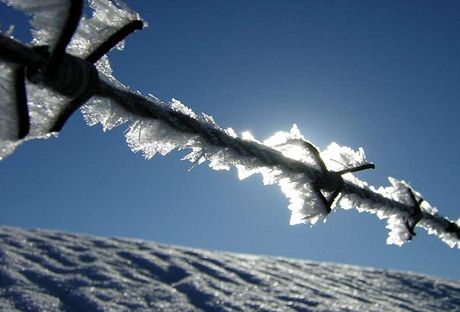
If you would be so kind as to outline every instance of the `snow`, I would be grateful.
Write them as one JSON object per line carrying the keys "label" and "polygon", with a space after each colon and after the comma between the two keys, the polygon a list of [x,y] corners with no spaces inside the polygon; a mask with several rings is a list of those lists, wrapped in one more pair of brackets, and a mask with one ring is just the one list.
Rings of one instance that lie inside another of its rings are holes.
{"label": "snow", "polygon": [[30,230],[0,226],[0,239],[2,247],[0,253],[0,310],[5,311],[213,311],[430,311],[459,311],[460,301],[460,282],[417,274],[308,261],[217,252],[172,246],[131,239],[107,238],[73,234],[55,231]]}

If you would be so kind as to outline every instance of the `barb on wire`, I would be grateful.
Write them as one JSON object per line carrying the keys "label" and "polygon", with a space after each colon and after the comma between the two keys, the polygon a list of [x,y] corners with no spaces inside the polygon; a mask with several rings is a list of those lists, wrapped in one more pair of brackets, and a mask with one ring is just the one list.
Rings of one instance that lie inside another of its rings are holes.
{"label": "barb on wire", "polygon": [[[331,208],[334,202],[339,195],[343,188],[344,182],[342,175],[348,173],[362,171],[368,169],[375,169],[375,165],[371,163],[362,164],[358,166],[346,168],[338,171],[329,170],[321,156],[320,151],[311,143],[302,139],[292,139],[287,142],[297,144],[298,143],[311,154],[315,162],[319,167],[321,174],[312,184],[315,192],[322,202],[326,209],[326,215],[331,212]],[[330,193],[328,197],[323,193]]]}
{"label": "barb on wire", "polygon": [[416,236],[415,230],[414,230],[417,223],[421,221],[423,217],[423,213],[420,206],[421,204],[424,200],[423,198],[417,199],[414,193],[411,188],[408,188],[407,191],[411,200],[413,204],[413,209],[412,214],[411,212],[407,218],[406,216],[405,224],[410,235],[409,240],[411,240],[413,236]]}
{"label": "barb on wire", "polygon": [[[352,173],[375,168],[374,164],[366,162],[362,149],[356,152],[348,148],[332,144],[322,153],[312,144],[303,138],[295,125],[289,133],[281,132],[264,142],[260,142],[251,137],[240,137],[231,129],[221,129],[209,115],[199,116],[176,99],[169,105],[153,97],[147,98],[124,87],[110,74],[110,70],[104,62],[95,63],[120,41],[133,32],[144,26],[137,14],[131,14],[127,21],[85,56],[68,54],[65,50],[78,30],[78,24],[84,22],[88,28],[93,23],[101,23],[101,15],[97,15],[92,19],[81,21],[81,1],[71,1],[66,22],[54,50],[50,52],[48,47],[38,46],[27,46],[6,35],[0,34],[0,60],[14,65],[14,101],[16,105],[17,139],[29,138],[29,128],[37,121],[31,119],[27,112],[28,102],[25,85],[25,80],[41,89],[52,91],[70,98],[65,104],[54,108],[55,114],[46,131],[60,131],[71,114],[84,103],[88,103],[83,110],[87,121],[90,125],[101,122],[107,130],[124,123],[130,123],[125,137],[133,152],[142,151],[148,159],[157,153],[164,155],[174,149],[192,149],[185,159],[197,164],[207,159],[213,169],[220,170],[236,166],[242,179],[256,172],[262,175],[266,184],[278,183],[290,201],[291,224],[314,222],[328,215],[336,202],[345,209],[351,208],[376,214],[381,218],[387,218],[390,231],[389,242],[400,245],[415,236],[415,227],[419,226],[435,234],[452,247],[460,247],[460,230],[458,224],[441,216],[405,182],[390,178],[391,187],[376,189],[355,178]],[[334,159],[328,160],[327,153],[334,153],[343,159],[343,168],[335,169]],[[11,152],[14,148],[5,148],[0,145],[0,158]],[[20,142],[9,139],[8,144]],[[110,6],[111,10],[125,10]],[[111,12],[98,12],[103,15]]]}
{"label": "barb on wire", "polygon": [[23,139],[29,132],[30,127],[30,123],[28,107],[27,102],[25,81],[26,77],[26,67],[22,65],[15,70],[14,74],[15,86],[16,108],[18,119],[18,138]]}
{"label": "barb on wire", "polygon": [[14,58],[14,51],[6,51],[7,48],[0,50],[1,56],[8,61],[20,64],[16,71],[15,84],[16,103],[18,115],[18,139],[24,139],[29,132],[30,123],[25,84],[25,77],[30,82],[43,85],[60,94],[70,97],[71,99],[58,114],[57,118],[49,131],[58,133],[72,114],[92,97],[98,88],[99,78],[95,63],[126,37],[135,31],[143,28],[143,22],[139,20],[132,21],[121,28],[100,45],[88,56],[84,59],[67,53],[66,49],[77,29],[82,15],[83,7],[83,0],[71,0],[69,4],[66,20],[53,51],[51,53],[48,46],[34,46],[37,56],[24,61],[21,57]]}

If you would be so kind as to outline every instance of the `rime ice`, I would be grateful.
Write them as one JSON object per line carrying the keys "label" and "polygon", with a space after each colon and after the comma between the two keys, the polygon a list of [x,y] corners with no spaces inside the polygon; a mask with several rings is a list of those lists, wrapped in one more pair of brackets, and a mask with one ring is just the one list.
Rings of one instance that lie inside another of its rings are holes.
{"label": "rime ice", "polygon": [[[263,157],[248,156],[233,145],[214,144],[202,134],[178,130],[171,120],[143,118],[130,113],[123,109],[114,100],[93,96],[81,110],[88,125],[92,126],[100,123],[104,131],[123,125],[128,126],[125,135],[126,141],[132,151],[141,153],[147,160],[158,154],[164,156],[172,151],[185,149],[190,152],[182,159],[192,162],[193,166],[208,162],[210,168],[217,170],[228,170],[233,167],[237,168],[239,178],[243,179],[254,174],[260,174],[264,184],[278,184],[288,199],[291,212],[290,224],[315,223],[329,214],[310,175],[289,169],[285,166],[264,162]],[[48,132],[66,98],[43,87],[27,83],[28,104],[30,112],[31,130],[27,137],[20,141],[14,140],[17,129],[17,118],[14,106],[15,101],[12,90],[14,65],[0,62],[0,112],[0,159],[12,153],[16,146],[27,140],[51,137]],[[161,115],[172,119],[170,112],[178,113],[199,124],[206,134],[218,132],[229,142],[250,142],[249,148],[258,149],[261,155],[268,151],[280,159],[284,157],[300,163],[314,171],[321,171],[320,167],[311,151],[301,144],[307,142],[295,124],[289,132],[278,132],[261,143],[249,133],[237,134],[232,128],[222,129],[211,115],[196,113],[178,100],[174,99],[168,104],[150,95],[148,99]],[[361,212],[368,212],[388,221],[387,227],[390,231],[387,243],[401,245],[412,238],[407,224],[412,222],[412,203],[407,193],[409,184],[390,178],[390,186],[377,189],[358,179],[351,174],[346,174],[343,178],[349,184],[364,190],[369,190],[386,198],[388,202],[395,201],[409,208],[404,210],[367,199],[357,194],[343,194],[334,202],[333,209],[337,203],[344,209],[354,208]],[[77,31],[68,48],[68,52],[77,56],[84,57],[122,26],[133,20],[139,19],[138,14],[130,10],[120,1],[91,0],[90,5],[94,12],[91,17],[83,17]],[[68,2],[56,0],[39,1],[25,0],[1,0],[7,4],[32,16],[33,45],[46,44],[53,46],[63,22]],[[333,142],[320,155],[329,171],[338,171],[366,163],[364,149],[354,150]],[[419,224],[430,233],[438,236],[451,247],[460,247],[460,240],[453,231],[446,230],[447,219],[443,219],[437,215],[437,210],[423,200],[421,207],[424,217]],[[119,88],[127,90],[113,75],[108,59],[105,55],[97,64],[100,78]],[[116,47],[123,48],[123,42]],[[414,192],[419,199],[421,194]]]}
{"label": "rime ice", "polygon": [[[42,86],[26,82],[31,129],[29,134],[23,141],[18,141],[14,138],[17,132],[17,118],[14,105],[15,101],[12,83],[12,72],[16,65],[0,62],[0,96],[2,100],[0,104],[1,115],[0,120],[0,160],[14,151],[16,147],[24,141],[40,138],[47,138],[51,136],[48,132],[59,111],[62,107],[62,103],[70,100],[65,97],[47,89]],[[77,56],[83,57],[105,40],[119,28],[131,21],[139,18],[138,14],[130,10],[120,1],[113,2],[100,0],[92,0],[89,5],[95,10],[92,17],[83,17],[76,33],[72,39],[67,52]],[[29,0],[3,0],[1,1],[32,16],[31,22],[33,39],[32,45],[48,45],[52,48],[65,22],[65,18],[69,5],[68,1],[54,0],[37,1]],[[101,77],[116,83],[116,81],[111,75],[111,70],[107,58],[103,57],[97,65]],[[110,118],[106,121],[109,130],[111,124],[120,124],[125,120],[114,120],[107,116],[107,108],[104,107],[104,118]],[[94,103],[96,114],[98,105],[103,100],[96,98],[89,102]],[[104,99],[103,101],[110,106],[110,101]]]}

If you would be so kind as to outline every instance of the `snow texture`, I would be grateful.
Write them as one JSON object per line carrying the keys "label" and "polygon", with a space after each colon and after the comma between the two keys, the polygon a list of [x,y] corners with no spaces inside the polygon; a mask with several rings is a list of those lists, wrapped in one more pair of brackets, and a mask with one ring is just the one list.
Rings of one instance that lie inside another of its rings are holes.
{"label": "snow texture", "polygon": [[242,311],[417,311],[460,311],[460,282],[417,274],[280,258],[236,254],[162,245],[146,241],[85,236],[52,231],[42,231],[0,227],[0,240],[2,247],[0,251],[0,310],[5,311]]}
{"label": "snow texture", "polygon": [[[289,208],[292,212],[290,224],[315,223],[320,219],[326,217],[328,210],[310,177],[305,173],[294,172],[279,165],[268,165],[260,159],[243,155],[236,149],[225,146],[213,144],[196,133],[180,131],[172,125],[176,120],[149,119],[137,116],[128,112],[110,98],[94,97],[81,109],[86,122],[91,126],[101,124],[105,132],[123,124],[127,126],[125,135],[127,143],[133,152],[140,152],[147,160],[158,154],[163,156],[174,150],[186,149],[190,151],[183,159],[192,162],[194,166],[207,161],[211,169],[218,170],[230,170],[231,166],[237,169],[239,178],[243,179],[257,173],[262,176],[264,184],[278,184],[283,192],[289,200]],[[13,139],[17,129],[11,86],[13,64],[0,63],[0,96],[3,100],[0,104],[0,159],[12,153],[17,145],[30,139],[51,137],[48,131],[64,101],[69,100],[40,86],[28,83],[27,89],[31,119],[31,132],[23,141]],[[226,134],[228,140],[251,142],[253,147],[263,151],[268,149],[277,151],[286,157],[305,164],[318,171],[322,171],[310,149],[305,148],[305,139],[295,124],[289,132],[278,132],[263,142],[258,141],[249,133],[244,133],[239,136],[232,128],[220,128],[211,115],[197,114],[178,100],[174,99],[169,103],[164,103],[150,94],[147,98],[163,116],[171,116],[170,112],[177,112],[199,123],[208,133],[217,132]],[[84,17],[68,49],[68,53],[84,57],[116,30],[129,22],[141,18],[119,1],[91,0],[90,5],[95,13],[90,17]],[[414,215],[409,211],[402,211],[390,206],[381,204],[354,194],[341,194],[334,203],[332,209],[338,202],[343,209],[354,208],[361,212],[375,213],[380,219],[388,219],[387,227],[390,231],[387,243],[401,245],[412,238],[412,233],[406,225],[415,223]],[[62,12],[65,1],[1,0],[32,15],[33,44],[52,44],[61,23]],[[320,154],[328,170],[335,171],[364,164],[366,160],[362,147],[358,151],[333,143]],[[391,186],[377,189],[359,180],[350,173],[343,176],[347,183],[354,184],[364,189],[369,189],[389,199],[395,200],[410,207],[414,205],[408,196],[407,190],[408,186],[405,182],[390,178]],[[423,219],[419,225],[438,236],[451,247],[460,247],[460,239],[452,232],[446,232],[444,224]],[[113,77],[108,58],[105,56],[96,64],[101,78],[120,88],[128,89]],[[421,207],[424,213],[437,215],[437,210],[423,200]],[[117,46],[122,49],[123,43]]]}

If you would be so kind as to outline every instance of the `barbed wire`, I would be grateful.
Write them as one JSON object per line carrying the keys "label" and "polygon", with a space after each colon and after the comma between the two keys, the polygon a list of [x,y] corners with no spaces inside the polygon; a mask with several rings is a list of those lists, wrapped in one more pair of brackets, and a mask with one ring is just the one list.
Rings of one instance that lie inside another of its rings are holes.
{"label": "barbed wire", "polygon": [[[445,241],[450,241],[450,245],[460,247],[460,229],[458,224],[438,214],[420,209],[420,200],[417,200],[409,187],[407,191],[413,200],[412,204],[403,203],[387,197],[364,185],[358,185],[341,177],[344,172],[336,172],[325,169],[321,170],[309,164],[284,156],[280,151],[255,141],[247,140],[231,135],[219,128],[192,117],[180,111],[174,110],[159,100],[152,98],[148,98],[94,76],[93,70],[80,70],[86,67],[94,68],[94,59],[98,59],[110,49],[105,46],[97,53],[97,57],[83,59],[72,55],[78,66],[67,66],[59,64],[54,64],[57,68],[48,73],[48,79],[55,81],[62,81],[71,76],[77,77],[73,82],[81,85],[75,86],[78,90],[90,88],[82,85],[90,83],[91,94],[85,94],[84,101],[79,101],[78,105],[82,105],[92,96],[97,96],[109,98],[117,103],[126,111],[141,118],[159,120],[181,133],[197,135],[208,144],[230,150],[235,154],[247,158],[256,159],[261,166],[272,167],[278,167],[287,172],[304,174],[322,191],[333,192],[358,198],[365,207],[364,212],[377,213],[383,207],[391,211],[396,215],[404,217],[407,230],[414,236],[414,226],[420,226],[435,234]],[[47,62],[48,58],[41,50],[36,47],[26,45],[6,35],[0,33],[0,60],[31,68],[38,67]],[[54,125],[51,131],[60,131],[68,116],[58,126]],[[61,87],[62,90],[54,90],[65,94],[66,89]],[[77,107],[71,107],[71,114]],[[322,162],[318,152],[319,161]],[[84,75],[92,75],[90,78]],[[369,165],[365,169],[373,167]],[[49,85],[43,87],[54,87]]]}
{"label": "barbed wire", "polygon": [[[291,172],[306,174],[311,180],[323,185],[336,185],[337,174],[330,171],[326,173],[304,163],[284,156],[281,152],[253,141],[244,140],[238,137],[232,137],[225,132],[210,126],[177,111],[167,109],[160,103],[137,94],[114,86],[102,80],[98,94],[113,99],[129,112],[143,118],[160,119],[178,131],[198,134],[210,144],[231,149],[242,156],[247,157],[254,157],[267,166],[280,166]],[[345,194],[353,194],[372,203],[392,208],[395,213],[401,214],[412,215],[414,211],[414,207],[388,198],[367,188],[363,188],[349,181],[344,181],[341,192]],[[460,241],[460,229],[457,224],[439,215],[435,215],[422,210],[422,216],[419,221],[423,228],[443,228],[447,234],[455,233]],[[370,204],[368,210],[377,210],[378,208]]]}

